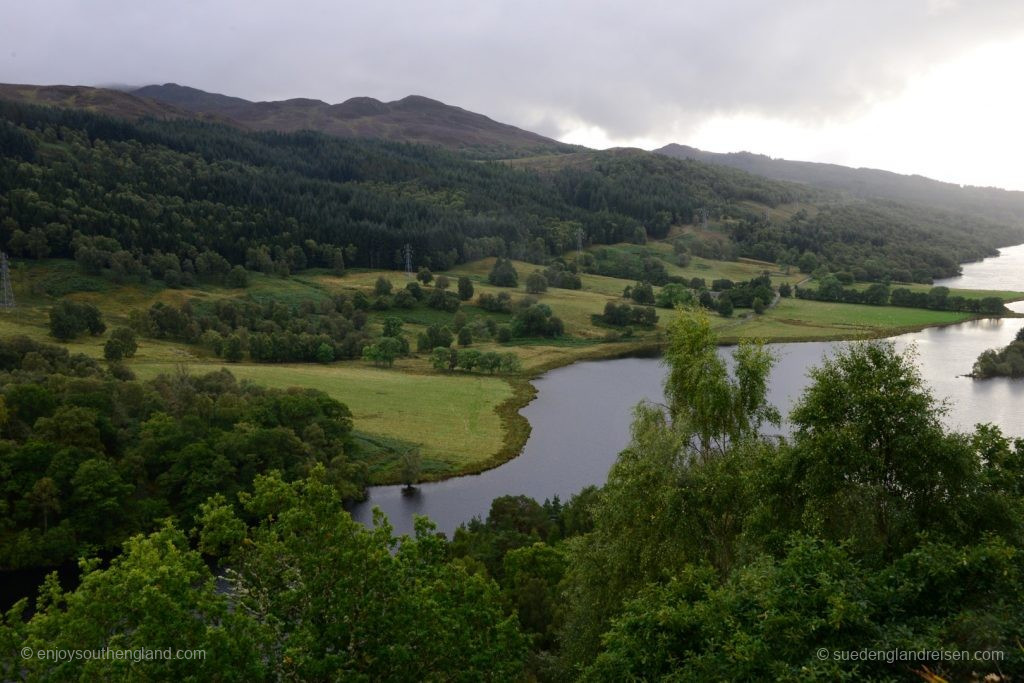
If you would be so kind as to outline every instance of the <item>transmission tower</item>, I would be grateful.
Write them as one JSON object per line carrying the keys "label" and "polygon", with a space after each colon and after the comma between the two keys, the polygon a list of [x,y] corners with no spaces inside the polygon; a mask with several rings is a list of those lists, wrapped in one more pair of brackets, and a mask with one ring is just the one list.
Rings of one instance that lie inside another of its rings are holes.
{"label": "transmission tower", "polygon": [[412,249],[410,243],[405,243],[403,250],[404,258],[407,277],[411,278],[413,277],[412,264]]}
{"label": "transmission tower", "polygon": [[706,231],[708,226],[708,212],[707,208],[702,207],[699,211],[701,221],[701,225],[702,229]]}
{"label": "transmission tower", "polygon": [[577,260],[579,261],[582,256],[583,242],[584,232],[582,228],[578,228],[576,232],[577,248]]}
{"label": "transmission tower", "polygon": [[5,253],[0,252],[0,291],[0,308],[15,308],[15,301],[10,276],[9,263]]}

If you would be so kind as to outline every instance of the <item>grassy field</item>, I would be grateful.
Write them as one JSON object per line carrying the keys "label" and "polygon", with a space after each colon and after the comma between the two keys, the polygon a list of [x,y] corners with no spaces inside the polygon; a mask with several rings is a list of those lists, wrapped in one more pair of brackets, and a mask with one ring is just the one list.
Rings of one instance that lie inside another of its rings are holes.
{"label": "grassy field", "polygon": [[[201,346],[140,338],[138,355],[128,364],[143,380],[185,364],[194,373],[227,367],[237,378],[272,387],[298,386],[319,389],[347,404],[355,416],[357,455],[368,462],[375,482],[396,481],[399,454],[418,446],[424,458],[424,475],[429,479],[482,470],[515,455],[529,431],[518,410],[533,393],[526,379],[538,372],[584,359],[607,357],[656,348],[663,342],[664,327],[678,312],[658,308],[659,324],[654,330],[637,330],[631,335],[593,323],[608,301],[619,301],[630,280],[585,274],[581,290],[550,289],[537,297],[563,319],[567,334],[563,338],[515,340],[508,344],[477,342],[473,348],[516,352],[524,366],[524,376],[511,378],[434,372],[423,355],[399,360],[392,369],[378,369],[358,360],[322,364],[225,364]],[[370,292],[379,276],[389,277],[396,289],[404,286],[408,278],[400,272],[352,269],[342,277],[314,269],[285,279],[254,273],[246,290],[204,286],[185,289],[165,289],[156,284],[116,284],[101,277],[82,275],[73,262],[52,260],[29,264],[19,263],[13,276],[18,308],[0,313],[0,335],[22,334],[52,344],[47,325],[49,307],[64,297],[95,303],[101,310],[109,329],[126,325],[131,311],[144,310],[157,301],[201,307],[223,298],[273,299],[293,304],[356,290]],[[970,316],[960,313],[785,299],[759,317],[739,308],[733,318],[711,317],[723,342],[753,337],[782,341],[884,336],[931,325],[954,323]],[[670,246],[662,242],[643,245],[616,245],[606,248],[643,251],[661,257],[671,275],[746,280],[768,270],[776,281],[797,281],[803,276],[782,273],[772,264],[750,261],[722,262],[696,258],[684,269],[673,264]],[[452,314],[421,307],[370,312],[368,326],[373,333],[385,316],[402,317],[410,340],[429,323],[451,324]],[[461,265],[446,274],[453,280],[464,274],[473,281],[477,294],[509,291],[515,299],[528,295],[523,284],[514,290],[490,286],[487,281],[493,258]],[[70,350],[102,359],[104,337],[83,337],[66,345]],[[506,324],[510,315],[488,313],[466,301],[461,310],[470,318],[487,316]],[[522,283],[538,265],[515,262]],[[1005,299],[1020,298],[1020,293],[1004,292]],[[969,292],[976,297],[990,292]]]}
{"label": "grassy field", "polygon": [[[408,373],[399,365],[389,370],[351,363],[342,363],[325,366],[306,364],[235,364],[201,363],[187,366],[194,373],[214,371],[224,367],[238,378],[273,388],[300,387],[317,389],[346,404],[352,412],[357,430],[366,437],[384,437],[390,445],[421,448],[424,474],[442,476],[476,470],[478,463],[501,450],[504,435],[497,407],[513,395],[508,381],[501,378],[478,375]],[[375,480],[393,480],[396,457],[388,457],[386,453],[370,462]],[[175,363],[134,362],[131,368],[144,379],[175,370]]]}
{"label": "grassy field", "polygon": [[[967,299],[980,299],[991,296],[1000,297],[1004,302],[1016,301],[1024,299],[1024,292],[1003,290],[956,289],[950,291],[951,295],[961,296]],[[914,283],[893,283],[890,289],[903,288],[908,289],[913,292],[921,292],[926,293],[932,289],[934,285]],[[851,285],[844,286],[862,291],[870,287],[871,283],[857,282]],[[819,287],[820,281],[812,279],[807,282],[807,287]]]}
{"label": "grassy field", "polygon": [[780,300],[778,304],[760,316],[752,316],[732,324],[719,322],[717,327],[721,338],[725,341],[754,337],[777,341],[824,339],[837,339],[886,336],[923,327],[961,322],[972,316],[966,313],[907,308],[823,302],[789,298]]}
{"label": "grassy field", "polygon": [[750,259],[741,259],[734,261],[718,261],[695,256],[690,258],[690,263],[683,268],[675,264],[672,244],[658,240],[644,245],[622,244],[603,246],[594,248],[632,253],[638,255],[651,255],[661,259],[668,275],[691,279],[695,277],[705,279],[709,285],[713,279],[729,279],[735,281],[745,281],[761,275],[764,271],[768,271],[775,282],[798,282],[806,277],[793,270],[787,273],[780,270],[776,264]]}

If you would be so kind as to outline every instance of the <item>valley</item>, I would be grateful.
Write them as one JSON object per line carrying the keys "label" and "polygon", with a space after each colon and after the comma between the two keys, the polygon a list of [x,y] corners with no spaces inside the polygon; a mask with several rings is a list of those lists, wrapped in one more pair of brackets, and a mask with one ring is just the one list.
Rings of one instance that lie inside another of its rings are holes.
{"label": "valley", "polygon": [[[0,680],[840,680],[1007,680],[1024,670],[1019,636],[1024,632],[1024,430],[1020,425],[1024,352],[1024,193],[746,154],[716,155],[688,147],[590,149],[553,139],[441,101],[360,82],[379,97],[294,98],[290,86],[247,99],[179,85],[104,86],[0,85]],[[854,647],[890,652],[981,652],[981,661],[909,668],[900,661],[850,662],[838,655]],[[204,661],[67,660],[45,653],[122,648],[183,647]]]}
{"label": "valley", "polygon": [[[623,290],[637,283],[633,280],[583,273],[579,290],[550,287],[541,294],[528,294],[525,284],[499,288],[486,281],[495,259],[482,259],[433,276],[471,279],[475,297],[458,308],[468,325],[489,320],[507,324],[509,314],[488,312],[475,303],[481,295],[511,294],[514,300],[530,297],[548,306],[565,324],[564,335],[556,339],[476,340],[469,349],[515,353],[523,370],[512,376],[442,371],[432,368],[427,352],[413,352],[384,369],[360,359],[315,363],[226,362],[203,344],[148,337],[140,333],[137,353],[123,364],[142,380],[182,371],[198,374],[225,368],[238,379],[271,388],[301,387],[320,390],[350,407],[355,423],[353,451],[368,467],[372,484],[400,482],[401,455],[415,449],[423,458],[418,480],[429,481],[484,471],[518,455],[531,431],[519,411],[535,395],[531,380],[552,369],[583,361],[659,352],[664,342],[663,329],[679,313],[671,308],[655,308],[660,321],[653,329],[608,327],[593,321],[608,303],[624,302]],[[286,278],[254,273],[243,290],[213,285],[171,289],[154,282],[147,285],[117,284],[104,277],[84,274],[76,263],[61,260],[17,261],[12,270],[17,309],[0,312],[0,336],[24,335],[37,341],[52,343],[46,318],[55,292],[77,287],[64,297],[98,306],[109,329],[132,326],[132,312],[143,313],[156,304],[209,308],[219,301],[277,302],[292,306],[360,292],[372,298],[375,284],[382,276],[399,288],[411,280],[402,272],[352,268],[341,277],[322,270],[301,271]],[[782,342],[877,338],[969,320],[971,313],[814,301],[782,297],[761,315],[740,307],[732,317],[712,316],[712,325],[724,345],[748,339]],[[595,248],[658,258],[672,278],[744,281],[768,272],[774,285],[814,282],[804,274],[784,271],[774,264],[749,260],[723,261],[693,257],[684,268],[673,263],[670,241],[654,241],[644,245],[621,244]],[[455,314],[420,306],[367,312],[366,331],[377,336],[386,317],[400,318],[404,335],[411,341],[433,323],[454,328]],[[86,336],[64,343],[69,350],[102,360],[107,336]],[[1024,293],[1012,291],[952,290],[969,299],[995,295],[1008,302],[1024,298]],[[539,266],[513,260],[521,282]]]}

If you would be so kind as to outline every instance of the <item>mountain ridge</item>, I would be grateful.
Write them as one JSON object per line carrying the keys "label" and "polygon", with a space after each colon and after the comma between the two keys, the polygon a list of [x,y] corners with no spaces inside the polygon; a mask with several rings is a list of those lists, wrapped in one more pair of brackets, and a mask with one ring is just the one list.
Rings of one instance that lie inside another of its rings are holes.
{"label": "mountain ridge", "polygon": [[496,121],[484,115],[420,95],[410,95],[395,101],[385,102],[366,96],[353,97],[335,105],[310,97],[256,102],[170,83],[162,85],[150,85],[134,90],[133,94],[201,114],[222,115],[251,130],[272,130],[287,132],[309,129],[341,137],[375,138],[440,144],[449,147],[498,146],[514,150],[544,152],[571,151],[574,147],[514,126]]}
{"label": "mountain ridge", "polygon": [[728,153],[710,152],[686,145],[671,143],[652,152],[680,159],[689,159],[733,168],[774,180],[800,183],[823,189],[843,192],[855,197],[881,199],[927,205],[951,211],[974,213],[995,220],[1010,221],[1024,226],[1024,192],[992,187],[965,185],[938,180],[917,174],[902,174],[887,170],[862,167],[855,168],[832,163],[801,161],[772,157],[747,151]]}
{"label": "mountain ridge", "polygon": [[221,123],[245,130],[288,132],[311,130],[343,138],[369,138],[437,145],[455,150],[471,150],[491,158],[572,152],[580,148],[490,118],[484,115],[420,95],[411,95],[388,103],[360,95],[334,105],[312,98],[295,98],[279,101],[254,102],[241,98],[170,83],[162,85],[150,85],[128,90],[82,86],[56,85],[0,84],[0,98],[23,103],[79,109],[121,118],[136,119],[150,117],[163,120],[193,118]]}

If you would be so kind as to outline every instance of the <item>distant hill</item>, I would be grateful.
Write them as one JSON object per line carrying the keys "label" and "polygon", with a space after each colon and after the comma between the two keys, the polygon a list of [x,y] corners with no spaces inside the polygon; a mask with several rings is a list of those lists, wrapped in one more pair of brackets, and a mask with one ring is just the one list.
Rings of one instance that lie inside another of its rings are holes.
{"label": "distant hill", "polygon": [[168,103],[134,96],[128,93],[116,90],[79,86],[54,85],[0,84],[0,99],[32,104],[44,105],[85,110],[106,115],[130,118],[150,117],[160,119],[195,118],[195,113],[172,105]]}
{"label": "distant hill", "polygon": [[1018,225],[1024,225],[1024,192],[1010,191],[994,188],[966,186],[934,180],[918,175],[905,175],[876,169],[854,168],[833,164],[786,160],[748,152],[728,153],[716,153],[674,143],[653,151],[667,156],[727,166],[772,179],[803,183],[812,186],[847,193],[855,197],[887,199],[900,202],[906,202],[970,214]]}
{"label": "distant hill", "polygon": [[129,119],[150,117],[163,120],[193,118],[223,123],[247,130],[289,132],[312,130],[343,138],[369,138],[439,145],[450,149],[473,150],[483,157],[496,158],[570,152],[580,149],[513,126],[495,121],[483,115],[421,96],[409,96],[395,102],[381,102],[373,98],[359,97],[334,105],[318,100],[301,98],[272,102],[255,102],[175,84],[150,85],[127,92],[111,89],[81,86],[0,84],[0,99],[83,110]]}
{"label": "distant hill", "polygon": [[382,139],[436,144],[454,148],[492,147],[517,152],[535,153],[573,151],[574,147],[510,125],[497,122],[483,115],[421,96],[412,95],[393,102],[384,102],[368,97],[356,97],[334,105],[319,100],[302,98],[267,102],[253,102],[171,83],[163,85],[152,85],[134,90],[132,94],[196,113],[222,116],[250,130],[271,130],[285,132],[313,130],[341,137]]}
{"label": "distant hill", "polygon": [[[261,104],[178,86],[142,89],[147,95],[83,88],[12,86],[0,91],[0,245],[19,257],[66,257],[110,252],[101,266],[123,276],[138,269],[138,259],[154,273],[176,258],[186,273],[200,253],[220,254],[230,264],[281,273],[309,266],[334,267],[342,250],[347,265],[386,267],[401,263],[401,249],[410,244],[421,263],[437,269],[486,256],[506,255],[540,264],[573,248],[581,228],[588,245],[659,239],[684,230],[688,236],[680,245],[698,257],[731,259],[739,256],[796,265],[808,273],[820,266],[864,280],[928,281],[960,272],[957,264],[994,254],[997,248],[1024,241],[1021,221],[995,220],[991,214],[1013,210],[1012,202],[982,211],[939,209],[964,200],[895,201],[767,178],[723,165],[630,149],[597,151],[563,145],[442,103],[414,96],[389,104],[366,98],[330,105],[310,99]],[[313,125],[319,121],[335,133],[304,130],[299,112]],[[1020,194],[993,192],[1000,201]],[[961,188],[937,183],[947,193]]]}

